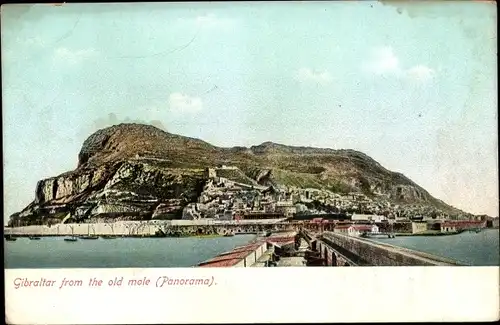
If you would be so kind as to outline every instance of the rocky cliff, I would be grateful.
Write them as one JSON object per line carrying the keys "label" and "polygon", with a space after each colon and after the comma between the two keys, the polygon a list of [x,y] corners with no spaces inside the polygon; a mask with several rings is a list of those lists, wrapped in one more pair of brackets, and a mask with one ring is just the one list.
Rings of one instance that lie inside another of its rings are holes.
{"label": "rocky cliff", "polygon": [[237,167],[230,175],[237,175],[239,181],[265,185],[280,185],[328,189],[335,192],[361,192],[374,197],[380,196],[399,204],[419,204],[454,213],[459,211],[434,198],[425,190],[401,174],[391,172],[363,153],[351,150],[338,150],[287,146],[269,142],[250,147],[220,148],[200,140],[168,133],[149,125],[135,124],[120,124],[97,131],[84,142],[78,157],[77,169],[55,177],[39,181],[36,188],[34,201],[24,209],[11,217],[10,224],[29,224],[65,222],[79,222],[89,219],[106,219],[113,218],[128,219],[175,218],[179,217],[185,204],[196,200],[204,184],[204,168],[225,164]]}

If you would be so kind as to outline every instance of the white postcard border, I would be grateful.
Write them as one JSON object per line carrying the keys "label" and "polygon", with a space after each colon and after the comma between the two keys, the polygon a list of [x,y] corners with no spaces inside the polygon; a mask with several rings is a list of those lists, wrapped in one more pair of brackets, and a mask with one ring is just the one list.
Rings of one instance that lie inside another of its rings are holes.
{"label": "white postcard border", "polygon": [[[499,267],[321,267],[317,268],[160,268],[138,269],[9,269],[5,270],[6,286],[6,322],[12,324],[129,324],[152,323],[257,323],[280,322],[393,322],[490,321],[499,319]],[[23,287],[15,289],[14,282],[16,278],[25,278],[34,281],[42,278],[56,280],[54,287]],[[58,288],[63,279],[82,279],[83,287]],[[184,279],[185,285],[165,283],[163,287],[156,287],[156,281],[163,276],[173,279]],[[150,278],[149,286],[128,287],[127,282],[131,279],[139,279]],[[103,280],[103,287],[88,287],[88,280],[92,277]],[[123,278],[122,287],[109,287],[107,282],[116,278]],[[206,283],[202,285],[199,279],[209,279],[213,284]],[[198,279],[197,285],[188,279]]]}

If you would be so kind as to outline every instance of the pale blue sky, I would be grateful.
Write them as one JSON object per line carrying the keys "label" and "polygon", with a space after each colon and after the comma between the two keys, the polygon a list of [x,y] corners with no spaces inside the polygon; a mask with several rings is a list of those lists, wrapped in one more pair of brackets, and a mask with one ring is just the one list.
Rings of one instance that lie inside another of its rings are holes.
{"label": "pale blue sky", "polygon": [[366,153],[391,170],[402,172],[437,197],[455,206],[474,213],[498,214],[496,55],[496,5],[483,2],[465,3],[444,2],[430,5],[409,4],[399,7],[371,2],[144,4],[18,5],[2,6],[2,55],[5,217],[21,209],[33,199],[37,181],[75,168],[80,147],[90,133],[109,124],[126,120],[159,121],[169,132],[200,138],[218,146],[253,145],[268,141],[294,145],[356,149]]}

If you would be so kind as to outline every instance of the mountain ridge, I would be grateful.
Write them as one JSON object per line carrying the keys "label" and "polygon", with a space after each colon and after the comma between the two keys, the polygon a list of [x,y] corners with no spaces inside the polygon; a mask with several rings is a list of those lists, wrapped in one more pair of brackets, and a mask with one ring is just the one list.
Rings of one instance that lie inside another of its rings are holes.
{"label": "mountain ridge", "polygon": [[[416,206],[415,211],[437,215],[471,215],[455,208],[434,197],[423,188],[401,173],[391,171],[363,152],[350,149],[336,149],[286,145],[268,141],[249,147],[238,146],[227,148],[219,147],[199,139],[173,134],[150,125],[131,123],[124,123],[97,130],[85,140],[78,155],[77,169],[38,182],[34,201],[19,213],[13,215],[13,219],[21,217],[32,222],[41,222],[45,219],[61,219],[62,215],[79,221],[91,216],[121,214],[147,218],[153,215],[160,205],[174,202],[177,211],[190,202],[194,202],[204,183],[203,169],[223,165],[234,166],[237,170],[231,177],[250,180],[260,185],[305,188],[316,188],[346,195],[351,192],[362,193],[376,200],[394,205]],[[133,203],[127,203],[133,193],[134,197]],[[109,190],[116,190],[118,194],[110,194]],[[106,199],[102,199],[103,193],[108,193]],[[129,199],[122,199],[124,194]]]}

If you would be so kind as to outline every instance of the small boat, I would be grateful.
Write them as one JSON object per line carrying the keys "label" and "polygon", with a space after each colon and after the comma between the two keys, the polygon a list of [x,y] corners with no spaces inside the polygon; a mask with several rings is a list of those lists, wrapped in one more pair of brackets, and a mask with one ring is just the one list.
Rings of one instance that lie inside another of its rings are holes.
{"label": "small boat", "polygon": [[17,238],[10,235],[6,235],[4,238],[6,239],[4,240],[11,241],[16,241],[17,239]]}
{"label": "small boat", "polygon": [[70,242],[74,242],[78,240],[78,238],[74,236],[72,237],[70,237],[64,238],[64,241]]}
{"label": "small boat", "polygon": [[41,240],[41,237],[33,236],[29,236],[29,239],[32,240]]}
{"label": "small boat", "polygon": [[227,233],[223,235],[225,236],[223,237],[230,237],[234,236],[234,233]]}
{"label": "small boat", "polygon": [[116,236],[106,235],[102,235],[101,238],[104,239],[116,239]]}
{"label": "small boat", "polygon": [[80,237],[81,239],[90,240],[94,240],[99,239],[99,236],[91,235],[85,235]]}
{"label": "small boat", "polygon": [[88,233],[87,235],[83,235],[80,237],[81,239],[90,240],[94,240],[99,238],[99,236],[96,236],[94,231],[94,235],[90,235],[90,225],[88,225]]}

